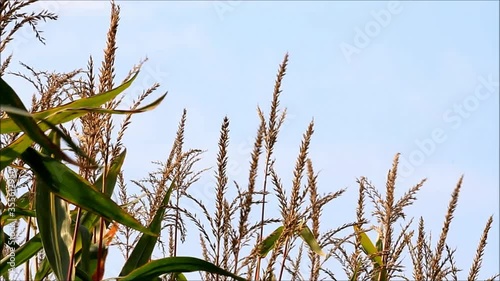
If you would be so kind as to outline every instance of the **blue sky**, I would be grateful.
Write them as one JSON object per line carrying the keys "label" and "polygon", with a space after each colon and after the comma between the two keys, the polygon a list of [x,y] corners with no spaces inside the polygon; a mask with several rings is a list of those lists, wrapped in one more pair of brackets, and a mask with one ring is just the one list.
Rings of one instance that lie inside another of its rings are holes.
{"label": "blue sky", "polygon": [[[464,174],[464,182],[449,240],[450,245],[457,246],[457,264],[467,273],[483,228],[489,215],[494,215],[494,222],[484,260],[483,279],[499,271],[499,160],[499,85],[498,2],[334,2],[256,2],[216,1],[210,2],[120,1],[121,10],[116,69],[117,79],[121,81],[133,65],[145,57],[150,58],[127,97],[133,98],[144,88],[155,82],[161,83],[160,90],[170,92],[163,104],[152,112],[135,116],[124,142],[129,149],[124,171],[128,179],[141,179],[156,166],[148,162],[166,158],[183,108],[189,110],[185,145],[208,150],[201,166],[214,166],[220,124],[226,114],[231,120],[230,160],[236,165],[229,178],[245,184],[249,156],[247,148],[253,139],[258,123],[256,112],[257,104],[267,112],[278,66],[287,51],[291,55],[280,104],[288,108],[290,117],[280,134],[276,153],[277,169],[285,183],[290,181],[302,134],[313,117],[315,128],[310,154],[316,169],[321,171],[319,179],[320,189],[325,192],[348,187],[348,192],[327,210],[333,213],[332,227],[348,221],[338,213],[348,208],[354,217],[353,203],[356,198],[356,177],[366,176],[380,189],[384,188],[386,174],[396,153],[402,153],[398,194],[402,193],[423,178],[429,178],[416,203],[408,209],[408,215],[423,215],[435,238],[440,231],[450,196],[460,176]],[[69,71],[86,65],[89,55],[101,61],[109,19],[109,3],[104,1],[74,2],[47,1],[36,4],[59,14],[60,20],[43,25],[47,46],[39,45],[29,31],[25,29],[4,53],[15,53],[10,71],[22,70],[16,62],[21,61],[41,70]],[[213,178],[212,170],[199,180],[199,196],[212,197],[210,189]],[[27,84],[11,75],[5,79],[24,94],[26,102],[33,91]],[[106,276],[116,276],[120,270],[109,264]],[[350,55],[345,53],[346,46],[357,51]]]}

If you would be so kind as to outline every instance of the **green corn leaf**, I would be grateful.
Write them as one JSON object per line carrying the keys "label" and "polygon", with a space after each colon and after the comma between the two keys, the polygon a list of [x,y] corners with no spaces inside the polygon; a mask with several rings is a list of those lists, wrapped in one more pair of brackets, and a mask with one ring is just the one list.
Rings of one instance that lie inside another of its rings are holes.
{"label": "green corn leaf", "polygon": [[3,232],[4,228],[1,228],[0,230],[3,234],[2,237],[4,243],[8,244],[9,247],[16,250],[20,247],[14,240],[14,239],[11,240],[10,236],[4,232]]}
{"label": "green corn leaf", "polygon": [[18,138],[10,144],[0,150],[0,170],[2,170],[8,166],[17,158],[29,147],[30,147],[33,142],[27,135],[24,134]]}
{"label": "green corn leaf", "polygon": [[42,155],[30,147],[22,155],[22,160],[31,167],[35,174],[38,180],[43,180],[52,192],[70,203],[97,214],[110,221],[114,221],[132,228],[136,230],[154,235],[149,229],[143,226],[132,216],[126,212],[112,200],[104,194],[96,190],[89,182],[60,162],[48,157]]}
{"label": "green corn leaf", "polygon": [[9,256],[4,257],[0,262],[0,275],[7,273],[10,268],[14,268],[23,264],[38,253],[42,248],[42,243],[39,234],[37,234],[28,241],[18,248],[15,252],[15,262],[13,263],[9,260]]}
{"label": "green corn leaf", "polygon": [[9,225],[9,224],[14,222],[19,219],[22,219],[27,221],[29,217],[35,217],[36,215],[35,211],[14,207],[14,211],[4,212],[0,217],[0,225],[4,226]]}
{"label": "green corn leaf", "polygon": [[[12,110],[8,114],[13,121],[28,137],[45,149],[53,153],[56,159],[61,159],[71,163],[77,164],[77,162],[73,160],[68,156],[44,134],[44,132],[38,125],[34,118],[25,114],[29,114],[26,108],[19,97],[11,87],[0,77],[0,91],[2,94],[2,99],[0,99],[0,106],[6,111],[13,108],[17,109],[18,113],[13,113]],[[19,113],[23,111],[23,115]]]}
{"label": "green corn leaf", "polygon": [[[104,190],[104,197],[110,198],[113,193],[114,189],[116,185],[117,179],[123,165],[125,159],[126,153],[126,149],[124,149],[111,163],[109,168],[105,177],[101,174],[98,178],[93,185],[96,190]],[[90,212],[84,212],[81,219],[81,225],[85,226],[87,229],[92,230],[99,221],[99,216],[94,213]],[[103,187],[103,179],[105,179],[104,188]]]}
{"label": "green corn leaf", "polygon": [[383,251],[383,242],[381,238],[381,236],[379,236],[377,240],[375,245],[378,251],[381,252]]}
{"label": "green corn leaf", "polygon": [[86,272],[79,268],[76,268],[76,281],[93,281],[92,279]]}
{"label": "green corn leaf", "polygon": [[[54,125],[60,124],[82,116],[89,112],[96,111],[120,114],[140,113],[150,110],[157,106],[164,98],[166,94],[161,97],[151,104],[135,110],[118,110],[112,111],[100,108],[98,107],[112,99],[129,87],[138,74],[135,74],[131,79],[122,85],[110,91],[90,97],[78,100],[62,106],[54,108],[41,112],[30,114],[23,110],[17,110],[10,107],[10,109],[18,113],[22,113],[26,118],[31,117],[37,120],[42,120],[39,126],[42,131],[55,127]],[[34,142],[28,135],[24,134],[8,146],[0,150],[0,171],[9,165]],[[20,132],[21,130],[11,118],[0,119],[0,133],[7,133]],[[82,153],[77,146],[72,143],[68,138],[65,138],[66,142],[78,153]]]}
{"label": "green corn leaf", "polygon": [[90,233],[85,226],[81,225],[80,225],[78,230],[82,238],[81,241],[81,251],[78,252],[78,257],[80,258],[74,261],[78,263],[77,268],[81,270],[87,274],[87,276],[90,272],[90,248],[92,244],[91,241],[92,237]]}
{"label": "green corn leaf", "polygon": [[312,232],[308,226],[305,226],[301,229],[300,234],[301,237],[315,253],[321,256],[326,256],[319,244],[315,238]]}
{"label": "green corn leaf", "polygon": [[7,184],[4,178],[2,173],[0,173],[0,190],[5,198],[6,196],[7,198]]}
{"label": "green corn leaf", "polygon": [[[85,248],[87,253],[91,243],[91,237],[89,231],[85,227],[80,225],[78,233],[77,240],[75,246],[76,246],[75,255],[75,264],[81,265],[78,262],[88,261],[88,254],[86,257],[84,253]],[[40,281],[45,280],[52,271],[52,270],[46,256],[42,262],[35,276],[35,281]],[[77,281],[79,279],[75,276]],[[72,228],[72,232],[75,230]]]}
{"label": "green corn leaf", "polygon": [[[118,87],[106,92],[102,93],[86,98],[80,99],[64,105],[33,114],[32,117],[38,120],[44,119],[50,116],[47,121],[48,121],[55,125],[67,122],[86,114],[86,112],[74,112],[66,111],[67,109],[87,107],[98,107],[113,99],[128,88],[136,78],[139,73],[138,71],[133,77]],[[0,134],[21,132],[22,131],[11,118],[0,119]],[[53,116],[59,116],[56,118]]]}
{"label": "green corn leaf", "polygon": [[143,234],[123,267],[121,272],[119,276],[124,276],[128,274],[137,268],[147,263],[150,259],[154,249],[157,241],[157,237],[161,231],[161,224],[164,218],[167,205],[169,203],[171,194],[175,186],[174,182],[172,182],[163,199],[162,202],[149,226],[150,231],[157,235],[156,237],[145,234]]}
{"label": "green corn leaf", "polygon": [[[37,181],[36,186],[36,196],[37,218],[38,225],[46,257],[50,264],[51,268],[58,280],[67,280],[69,272],[68,273],[72,238],[70,227],[71,220],[69,214],[69,207],[67,203],[49,191],[50,189],[41,181]],[[72,275],[70,280],[75,279]]]}
{"label": "green corn leaf", "polygon": [[[88,271],[86,272],[88,276],[92,276],[97,270],[98,259],[99,245],[98,243],[94,243],[96,244],[92,244],[89,248]],[[101,251],[101,256],[100,258],[102,266],[106,260],[108,253],[108,247],[104,246],[103,244]],[[102,271],[105,268],[101,268]]]}
{"label": "green corn leaf", "polygon": [[[72,245],[71,220],[69,210],[69,204],[54,194],[44,181],[37,178],[35,185],[35,194],[36,218],[45,254],[53,272],[58,280],[74,280],[74,273],[69,277],[70,250]],[[49,137],[52,143],[59,144],[59,138],[53,130],[49,135]],[[49,153],[49,151],[42,151],[45,153]]]}
{"label": "green corn leaf", "polygon": [[[9,210],[3,212],[0,217],[0,225],[5,226],[11,223],[16,221],[18,219],[22,219],[28,223],[28,217],[35,217],[35,212],[29,209],[30,200],[29,199],[30,194],[27,192],[17,198],[13,206],[8,204],[6,210]],[[7,188],[6,183],[3,178],[0,180],[0,184],[4,197],[7,193]]]}
{"label": "green corn leaf", "polygon": [[175,276],[175,280],[178,281],[188,281],[188,280],[185,276],[184,274],[180,273],[176,273]]}
{"label": "green corn leaf", "polygon": [[247,280],[220,268],[213,264],[203,260],[191,257],[170,257],[168,258],[164,258],[152,261],[136,269],[127,276],[116,278],[121,281],[136,281],[151,280],[164,274],[172,273],[193,272],[202,271],[230,277],[239,281],[245,281]]}
{"label": "green corn leaf", "polygon": [[[65,134],[53,124],[63,123],[60,121],[67,119],[67,115],[63,115],[64,112],[70,111],[80,116],[90,112],[117,114],[130,114],[146,112],[153,109],[159,105],[166,95],[165,94],[152,103],[143,107],[133,110],[112,110],[100,108],[72,108],[62,109],[62,111],[56,112],[49,116],[48,116],[46,120],[41,119],[39,125],[42,130],[51,129],[59,134],[66,142],[78,155],[82,156],[90,161],[91,165],[95,166],[95,163],[74,143],[70,137]],[[1,150],[2,155],[0,168],[2,169],[8,165],[22,153],[26,148],[30,146],[32,142],[29,141],[29,136],[24,135],[19,138],[18,142]],[[8,113],[14,113],[21,116],[35,118],[36,114],[31,114],[25,111],[10,107],[5,107],[2,109]],[[77,163],[72,160],[64,159],[73,164],[77,165]]]}
{"label": "green corn leaf", "polygon": [[259,253],[261,257],[265,257],[275,246],[279,238],[282,234],[284,227],[280,226],[272,233],[262,241],[260,246],[259,249]]}
{"label": "green corn leaf", "polygon": [[368,255],[371,260],[379,266],[381,267],[383,266],[383,262],[378,250],[365,232],[361,231],[361,230],[357,225],[353,226],[358,237],[360,243],[364,252]]}
{"label": "green corn leaf", "polygon": [[35,281],[43,281],[52,271],[50,264],[48,261],[47,257],[45,257],[42,262],[36,274],[35,275]]}

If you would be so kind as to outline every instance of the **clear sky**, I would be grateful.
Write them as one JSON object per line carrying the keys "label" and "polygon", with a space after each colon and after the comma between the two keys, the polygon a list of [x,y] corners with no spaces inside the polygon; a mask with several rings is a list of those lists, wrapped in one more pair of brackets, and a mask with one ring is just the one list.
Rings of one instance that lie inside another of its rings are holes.
{"label": "clear sky", "polygon": [[[342,217],[348,209],[353,217],[357,189],[355,177],[366,176],[382,190],[385,186],[386,174],[396,153],[401,152],[399,195],[423,178],[428,178],[416,203],[408,208],[409,215],[423,215],[435,238],[440,231],[451,193],[461,175],[465,174],[463,188],[449,238],[450,245],[457,248],[457,265],[468,273],[480,236],[489,215],[494,215],[494,222],[485,256],[482,278],[487,278],[499,271],[499,25],[498,2],[489,1],[393,2],[308,2],[249,2],[227,1],[198,2],[144,1],[118,1],[121,7],[116,70],[117,78],[120,82],[135,63],[147,56],[149,60],[128,97],[135,98],[140,91],[154,82],[161,83],[161,90],[170,92],[161,106],[153,111],[135,116],[124,142],[129,149],[124,169],[128,180],[144,178],[155,166],[149,162],[167,158],[183,108],[188,110],[186,146],[208,150],[201,165],[214,166],[220,124],[226,114],[231,120],[230,158],[236,167],[228,176],[244,185],[247,176],[248,149],[258,125],[256,106],[260,105],[267,113],[278,66],[287,51],[291,55],[280,104],[288,108],[290,117],[279,138],[276,153],[277,169],[286,184],[290,181],[302,134],[311,120],[316,120],[310,154],[316,169],[321,171],[319,182],[322,193],[348,187],[348,192],[329,207],[332,228],[349,220]],[[47,45],[38,44],[29,30],[24,30],[4,53],[15,52],[11,71],[22,70],[16,62],[21,61],[40,70],[68,71],[86,66],[89,55],[94,55],[96,66],[102,57],[109,20],[109,3],[105,1],[74,2],[46,1],[36,4],[60,15],[60,20],[42,25]],[[208,200],[213,197],[210,190],[213,174],[212,170],[199,180],[197,195]],[[17,78],[7,75],[6,80],[22,93],[27,102],[34,90]],[[119,254],[113,253],[105,276],[117,276],[121,262]],[[183,254],[200,255],[198,250],[185,244]],[[194,228],[191,232],[196,244],[197,236]]]}

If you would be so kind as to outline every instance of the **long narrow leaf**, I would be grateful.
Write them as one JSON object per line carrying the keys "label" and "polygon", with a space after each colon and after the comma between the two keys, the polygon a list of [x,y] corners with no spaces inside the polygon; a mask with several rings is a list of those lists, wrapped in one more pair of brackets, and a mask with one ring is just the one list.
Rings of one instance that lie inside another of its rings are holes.
{"label": "long narrow leaf", "polygon": [[[67,119],[68,114],[64,115],[63,113],[69,111],[74,112],[71,114],[80,116],[90,112],[106,113],[113,114],[132,114],[145,112],[156,108],[166,96],[166,93],[152,103],[143,107],[133,110],[112,110],[100,108],[66,108],[47,117],[47,119],[41,119],[39,126],[41,130],[51,129],[57,132],[75,152],[79,155],[89,159],[79,147],[72,141],[70,137],[65,134],[53,124],[63,123],[60,121]],[[29,136],[23,135],[18,140],[18,145],[9,146],[1,150],[2,155],[1,162],[1,170],[7,166],[23,152],[23,151],[33,143],[28,140]],[[21,110],[11,107],[5,107],[2,109],[8,113],[16,114],[20,116],[29,117],[36,119],[36,114],[31,114],[23,110]],[[73,164],[77,165],[77,163],[72,160],[68,160],[70,157],[64,159]],[[92,160],[90,165],[95,165]]]}
{"label": "long narrow leaf", "polygon": [[[33,118],[38,119],[36,120],[44,119],[50,116],[54,116],[54,114],[60,112],[59,116],[57,117],[58,123],[53,119],[49,119],[48,121],[55,125],[67,122],[87,114],[84,112],[73,112],[65,111],[66,109],[88,107],[98,107],[113,99],[129,87],[136,78],[139,73],[138,71],[131,79],[119,86],[109,91],[92,96],[87,98],[83,98],[64,105],[33,114]],[[21,130],[11,118],[0,119],[0,134],[21,132]]]}
{"label": "long narrow leaf", "polygon": [[304,226],[301,230],[300,235],[301,237],[315,253],[321,256],[326,256],[319,244],[315,238],[312,232],[308,226]]}
{"label": "long narrow leaf", "polygon": [[51,158],[43,156],[30,147],[22,155],[22,160],[30,166],[39,180],[43,180],[53,193],[71,203],[84,209],[98,214],[108,220],[117,222],[142,232],[154,235],[149,229],[143,226],[132,216],[126,212],[112,200],[94,188],[90,183],[63,164]]}
{"label": "long narrow leaf", "polygon": [[[86,261],[85,259],[89,258],[83,253],[86,248],[88,253],[91,237],[90,238],[90,234],[86,228],[80,225],[77,238],[76,245],[76,256],[75,258],[76,262],[82,261]],[[41,281],[45,279],[52,271],[46,256],[42,262],[35,276],[35,281]],[[72,227],[72,232],[74,229]]]}
{"label": "long narrow leaf", "polygon": [[[26,116],[25,114],[11,113],[8,113],[13,122],[31,139],[37,143],[43,148],[54,154],[55,158],[64,160],[71,163],[77,163],[70,158],[56,145],[45,135],[43,130],[38,125],[36,121],[30,116]],[[27,112],[26,108],[19,97],[11,87],[0,77],[0,93],[2,93],[2,99],[0,99],[0,106],[4,107],[8,106],[16,108],[21,112]]]}
{"label": "long narrow leaf", "polygon": [[0,262],[0,275],[7,273],[10,268],[14,268],[23,264],[39,252],[42,248],[42,243],[39,235],[38,234],[33,237],[27,242],[17,249],[14,254],[15,256],[15,261],[13,262],[9,260],[11,258],[8,256],[4,257]]}
{"label": "long narrow leaf", "polygon": [[118,280],[125,281],[136,281],[151,280],[164,274],[171,273],[193,272],[202,271],[230,277],[240,281],[245,281],[247,280],[220,268],[213,264],[203,260],[191,257],[170,257],[168,258],[164,258],[152,261],[141,267],[135,270],[126,276],[117,278]]}
{"label": "long narrow leaf", "polygon": [[[137,268],[147,263],[150,259],[154,249],[157,242],[157,237],[143,234],[129,257],[126,262],[121,271],[119,276],[124,276],[128,274]],[[163,199],[162,202],[149,226],[150,231],[155,233],[158,237],[161,231],[161,224],[164,218],[167,205],[170,200],[171,193],[175,186],[174,182],[172,182]]]}
{"label": "long narrow leaf", "polygon": [[259,253],[261,257],[264,257],[275,247],[276,243],[281,235],[282,235],[284,227],[280,226],[272,233],[262,241],[260,246]]}
{"label": "long narrow leaf", "polygon": [[[122,153],[121,153],[112,161],[105,177],[104,178],[104,173],[100,175],[93,185],[96,190],[101,190],[103,183],[103,179],[105,179],[104,188],[104,196],[110,199],[114,190],[118,176],[121,171],[125,158],[126,154],[125,148]],[[94,213],[90,212],[85,212],[82,217],[81,221],[81,225],[85,226],[87,229],[92,230],[96,224],[99,220],[99,216]]]}
{"label": "long narrow leaf", "polygon": [[380,266],[383,266],[383,262],[378,250],[365,232],[361,231],[361,230],[357,225],[353,226],[355,230],[363,250],[369,257],[373,262]]}
{"label": "long narrow leaf", "polygon": [[[71,220],[68,203],[55,195],[43,180],[37,178],[36,182],[35,193],[36,218],[45,254],[55,276],[60,280],[73,280],[75,275],[69,276],[70,249],[72,244],[71,225]],[[49,136],[52,142],[58,144],[59,139],[53,130]],[[48,151],[43,152],[48,153]]]}
{"label": "long narrow leaf", "polygon": [[8,166],[16,159],[29,147],[30,147],[33,142],[27,135],[24,134],[18,138],[10,144],[0,150],[0,170],[2,170]]}

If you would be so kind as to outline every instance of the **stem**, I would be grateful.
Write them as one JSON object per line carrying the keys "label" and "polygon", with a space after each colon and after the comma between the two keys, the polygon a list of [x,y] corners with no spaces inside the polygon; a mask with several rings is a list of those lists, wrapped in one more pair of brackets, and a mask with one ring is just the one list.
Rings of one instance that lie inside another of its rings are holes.
{"label": "stem", "polygon": [[[257,241],[257,246],[261,243],[263,235],[263,230],[265,215],[265,201],[267,186],[267,181],[269,170],[269,162],[271,154],[269,150],[269,148],[266,153],[266,163],[264,176],[263,191],[262,200],[261,217],[260,234]],[[258,255],[255,276],[255,280],[259,281],[260,275],[261,259],[260,255]]]}
{"label": "stem", "polygon": [[178,223],[179,217],[179,198],[180,194],[179,190],[179,186],[177,184],[176,189],[177,189],[176,208],[176,215],[175,220],[174,239],[174,254],[173,252],[174,257],[176,257],[178,236],[178,230],[177,226],[179,222]]}
{"label": "stem", "polygon": [[[96,272],[99,273],[101,272],[101,266],[103,263],[101,264],[101,260],[103,257],[103,243],[104,229],[105,227],[104,222],[104,218],[101,217],[100,220],[99,238],[98,242],[98,246],[97,265]],[[101,192],[104,193],[105,189],[106,178],[108,170],[108,153],[106,153],[105,158],[104,165],[103,178],[102,183]]]}
{"label": "stem", "polygon": [[287,255],[288,257],[289,245],[289,240],[287,237],[285,244],[285,248],[283,254],[283,259],[282,263],[278,280],[282,280],[282,276],[284,271],[286,259]]}
{"label": "stem", "polygon": [[77,207],[78,209],[73,236],[72,246],[71,251],[70,260],[69,264],[68,271],[67,281],[71,281],[72,272],[74,263],[74,259],[76,248],[77,235],[80,223],[81,213],[81,208]]}
{"label": "stem", "polygon": [[[28,220],[28,224],[26,236],[26,241],[29,241],[30,233],[30,229],[31,221],[32,217],[29,217]],[[25,280],[29,280],[29,262],[26,262],[25,269]]]}

